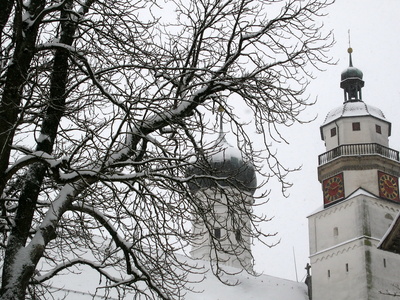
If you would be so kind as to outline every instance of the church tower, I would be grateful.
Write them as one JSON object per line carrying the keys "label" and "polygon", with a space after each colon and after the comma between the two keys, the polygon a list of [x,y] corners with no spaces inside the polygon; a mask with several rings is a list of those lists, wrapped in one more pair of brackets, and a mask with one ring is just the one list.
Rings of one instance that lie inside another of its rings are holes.
{"label": "church tower", "polygon": [[363,100],[361,91],[364,84],[362,71],[352,66],[352,49],[349,48],[349,67],[342,72],[340,86],[344,91],[344,104],[330,111],[320,129],[322,139],[325,143],[326,152],[319,156],[318,178],[322,185],[323,195],[323,207],[308,217],[309,221],[310,259],[312,274],[312,300],[383,299],[394,299],[383,294],[394,289],[393,284],[400,284],[400,255],[376,249],[378,244],[392,223],[400,208],[398,179],[400,172],[399,152],[388,147],[391,133],[391,125],[380,109],[367,104]]}
{"label": "church tower", "polygon": [[257,186],[256,173],[253,165],[242,158],[241,152],[226,141],[222,123],[222,111],[220,111],[220,134],[208,153],[203,153],[188,171],[189,175],[193,175],[197,178],[188,185],[194,199],[199,202],[199,212],[194,218],[192,229],[193,236],[191,256],[196,259],[209,260],[221,264],[247,270],[249,272],[253,272],[253,257],[251,253],[252,231],[250,216],[254,200],[253,195]]}

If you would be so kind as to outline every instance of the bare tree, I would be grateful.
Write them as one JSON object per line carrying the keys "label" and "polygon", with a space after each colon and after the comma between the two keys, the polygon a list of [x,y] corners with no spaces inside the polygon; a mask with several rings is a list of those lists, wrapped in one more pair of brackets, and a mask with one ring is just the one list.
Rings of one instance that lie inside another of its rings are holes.
{"label": "bare tree", "polygon": [[[207,112],[221,105],[225,107],[224,121],[229,124],[244,157],[261,172],[261,163],[269,165],[267,176],[276,176],[286,188],[285,176],[288,171],[270,148],[271,139],[281,138],[275,125],[299,122],[298,115],[309,104],[304,92],[312,71],[329,62],[326,53],[333,41],[330,33],[323,34],[320,18],[329,4],[328,0],[286,1],[261,0],[169,1],[163,4],[149,0],[124,1],[68,0],[1,0],[0,21],[1,47],[0,65],[0,186],[2,278],[0,299],[36,298],[38,290],[44,287],[47,280],[76,265],[87,265],[106,278],[106,288],[150,298],[173,299],[183,295],[187,274],[193,269],[175,254],[177,250],[186,253],[187,245],[195,238],[190,230],[190,222],[199,217],[205,220],[213,201],[200,201],[190,193],[187,184],[207,175],[187,174],[188,167],[215,151],[207,136],[215,132],[215,124],[209,121]],[[263,142],[262,152],[255,151],[251,140],[235,109],[238,103],[254,113],[254,125]],[[252,237],[264,240],[269,234],[258,231],[257,223],[264,219],[238,204],[232,208],[232,214],[249,214],[253,223]],[[209,179],[217,181],[222,178],[209,175]],[[215,185],[224,192],[224,185]]]}

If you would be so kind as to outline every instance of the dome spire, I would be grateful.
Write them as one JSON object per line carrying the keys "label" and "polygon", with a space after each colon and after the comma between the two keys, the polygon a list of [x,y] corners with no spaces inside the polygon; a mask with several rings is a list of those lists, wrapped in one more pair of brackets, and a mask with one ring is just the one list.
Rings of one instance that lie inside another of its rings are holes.
{"label": "dome spire", "polygon": [[220,104],[217,110],[219,121],[219,132],[218,137],[215,143],[216,146],[220,146],[225,145],[231,147],[233,147],[227,142],[226,138],[226,134],[224,131],[223,125],[224,125],[223,119],[223,115],[225,111],[224,107],[221,105]]}
{"label": "dome spire", "polygon": [[352,56],[353,48],[349,47],[347,52],[349,53],[349,67],[341,73],[341,78],[340,87],[344,89],[344,103],[349,102],[353,102],[362,101],[361,88],[364,86],[363,75],[362,71],[357,68],[353,67]]}
{"label": "dome spire", "polygon": [[352,58],[352,54],[353,50],[350,46],[347,51],[348,51],[349,55],[349,67],[353,67]]}

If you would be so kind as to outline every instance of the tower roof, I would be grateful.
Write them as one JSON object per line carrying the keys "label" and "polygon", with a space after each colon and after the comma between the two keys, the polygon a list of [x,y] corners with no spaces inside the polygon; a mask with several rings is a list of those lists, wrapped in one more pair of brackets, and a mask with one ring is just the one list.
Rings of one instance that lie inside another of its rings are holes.
{"label": "tower roof", "polygon": [[381,109],[365,103],[362,99],[361,94],[361,88],[364,86],[363,75],[362,71],[353,66],[352,55],[353,51],[350,47],[348,50],[349,58],[349,67],[344,70],[341,74],[341,79],[340,86],[344,91],[344,100],[343,104],[329,111],[320,129],[322,139],[324,140],[323,128],[327,125],[339,119],[346,118],[369,116],[387,123],[388,125],[388,136],[391,136],[391,123],[386,119],[384,114]]}
{"label": "tower roof", "polygon": [[364,86],[363,75],[362,71],[357,68],[353,67],[352,58],[352,52],[353,52],[352,48],[348,48],[349,58],[349,67],[344,70],[341,74],[341,78],[340,87],[344,89],[344,103],[351,101],[353,102],[358,101],[362,101],[361,92],[361,88]]}
{"label": "tower roof", "polygon": [[351,66],[347,68],[341,73],[341,81],[343,81],[349,79],[361,79],[363,78],[363,74],[361,70],[355,67],[351,67]]}
{"label": "tower roof", "polygon": [[362,101],[352,102],[348,101],[342,105],[331,110],[327,115],[322,125],[323,126],[332,122],[340,118],[348,117],[371,116],[384,121],[388,122],[385,117],[383,113],[380,109],[373,106],[367,104]]}
{"label": "tower roof", "polygon": [[222,114],[224,110],[221,106],[219,109],[220,115],[220,131],[211,153],[198,158],[196,162],[188,168],[188,175],[201,175],[205,177],[198,178],[191,182],[189,182],[189,187],[192,192],[195,192],[203,188],[209,188],[218,186],[230,186],[242,191],[245,191],[254,194],[257,186],[256,173],[255,169],[251,162],[244,160],[241,151],[231,145],[226,141],[225,134],[223,131],[223,123]]}
{"label": "tower roof", "polygon": [[349,67],[344,70],[341,74],[341,78],[340,87],[344,89],[345,98],[343,105],[340,106],[333,109],[328,113],[322,126],[324,126],[340,118],[347,117],[370,116],[388,122],[380,109],[363,102],[361,96],[361,89],[364,85],[363,74],[361,70],[353,66],[352,55],[353,49],[348,47],[349,59]]}
{"label": "tower roof", "polygon": [[[189,183],[189,187],[192,192],[195,192],[203,188],[209,188],[218,186],[230,186],[246,192],[254,193],[257,186],[256,174],[254,166],[249,162],[245,161],[242,157],[240,150],[230,145],[226,140],[224,133],[216,141],[213,153],[206,155],[191,166],[188,171],[188,175],[201,175],[205,176]],[[217,179],[210,178],[215,176]]]}
{"label": "tower roof", "polygon": [[349,58],[349,67],[344,70],[341,75],[341,81],[352,78],[357,79],[361,79],[363,78],[363,74],[361,70],[355,67],[353,67],[352,58],[351,54],[352,54],[353,51],[352,48],[348,48]]}

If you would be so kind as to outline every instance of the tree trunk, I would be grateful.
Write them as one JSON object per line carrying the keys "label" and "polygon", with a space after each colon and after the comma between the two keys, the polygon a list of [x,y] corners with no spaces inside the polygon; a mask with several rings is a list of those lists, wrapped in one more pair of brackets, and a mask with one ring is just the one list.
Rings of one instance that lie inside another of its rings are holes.
{"label": "tree trunk", "polygon": [[[5,184],[3,175],[8,167],[9,163],[9,158],[11,151],[11,145],[13,141],[14,133],[19,113],[21,98],[21,90],[26,80],[29,68],[34,55],[35,48],[35,44],[37,37],[37,26],[29,26],[22,21],[22,8],[17,4],[14,21],[16,36],[16,42],[14,54],[12,59],[12,63],[8,66],[7,71],[6,80],[2,97],[0,104],[0,174],[0,195],[3,191]],[[42,3],[36,3],[39,7]]]}
{"label": "tree trunk", "polygon": [[[26,267],[23,272],[19,277],[18,284],[14,285],[9,279],[14,278],[10,273],[15,271],[13,267],[19,251],[25,247],[31,228],[33,218],[40,190],[45,175],[46,167],[43,163],[35,163],[30,167],[25,176],[25,179],[19,199],[19,203],[15,218],[15,226],[12,227],[9,240],[5,254],[2,282],[1,299],[12,299],[7,296],[15,293],[17,299],[24,299],[26,290],[30,280],[34,273],[35,267],[40,257],[33,262],[33,266]],[[41,134],[48,137],[39,141],[36,150],[48,153],[52,153],[54,142],[57,135],[57,131],[60,120],[65,110],[65,94],[68,77],[68,60],[69,54],[66,49],[58,48],[55,53],[50,85],[50,101],[42,125]],[[64,22],[60,42],[67,45],[72,45],[76,25],[71,22]],[[67,13],[63,12],[61,19],[68,19]]]}

